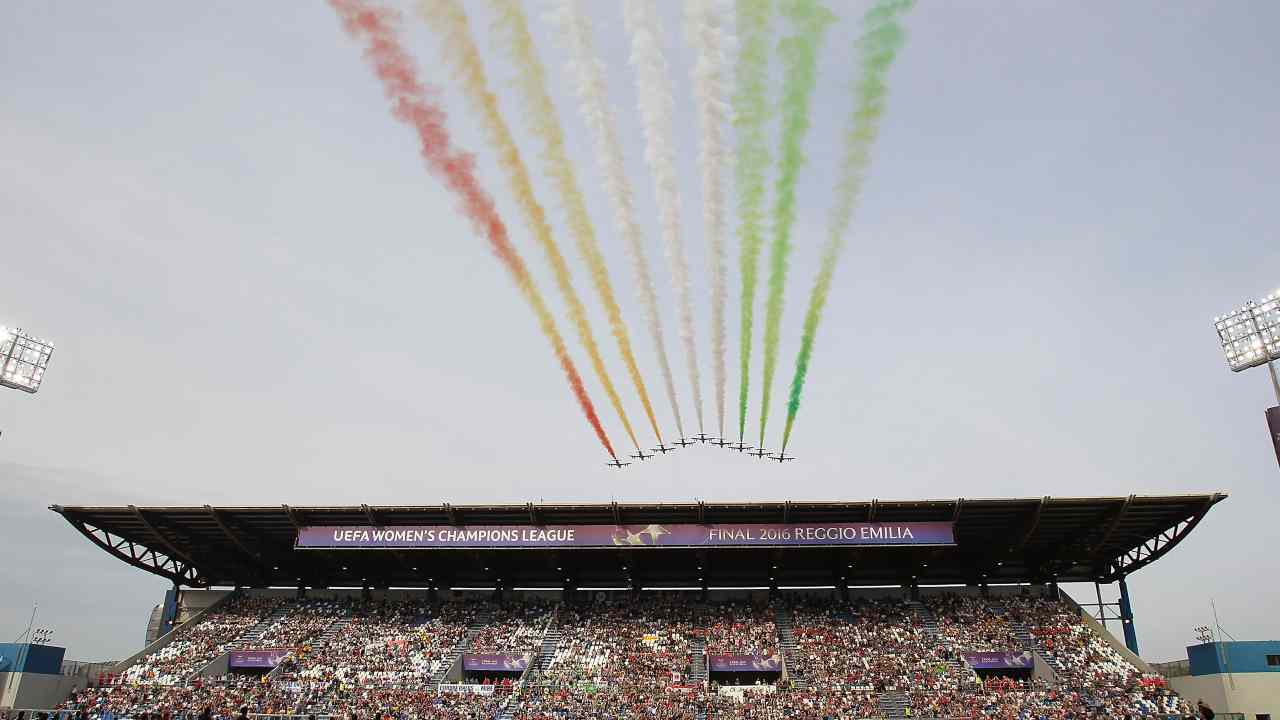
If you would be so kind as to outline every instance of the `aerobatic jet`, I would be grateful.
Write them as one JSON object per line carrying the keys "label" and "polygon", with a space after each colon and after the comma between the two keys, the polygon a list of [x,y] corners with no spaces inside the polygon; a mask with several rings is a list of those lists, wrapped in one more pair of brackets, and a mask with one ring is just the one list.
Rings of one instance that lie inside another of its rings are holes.
{"label": "aerobatic jet", "polygon": [[730,445],[730,449],[736,450],[740,453],[752,449],[752,446],[745,445],[740,441],[734,445]]}
{"label": "aerobatic jet", "polygon": [[704,433],[700,433],[692,439],[694,439],[701,443],[706,443],[709,441],[714,441],[714,439]]}
{"label": "aerobatic jet", "polygon": [[664,455],[675,450],[675,448],[667,446],[664,444],[660,444],[658,447],[651,449],[656,453],[660,452]]}
{"label": "aerobatic jet", "polygon": [[612,467],[617,468],[621,468],[627,466],[631,464],[630,462],[623,462],[615,458],[612,462],[607,462],[606,465]]}
{"label": "aerobatic jet", "polygon": [[768,459],[774,460],[780,463],[796,459],[795,456],[786,456],[784,452],[776,455],[770,455]]}
{"label": "aerobatic jet", "polygon": [[681,437],[679,440],[673,442],[673,444],[685,448],[696,443],[686,438]]}
{"label": "aerobatic jet", "polygon": [[655,454],[645,454],[642,449],[638,449],[638,452],[634,454],[631,454],[631,457],[642,461],[655,457]]}
{"label": "aerobatic jet", "polygon": [[716,445],[722,448],[730,446],[734,443],[731,441],[724,438],[720,438],[718,439],[712,439],[710,444]]}
{"label": "aerobatic jet", "polygon": [[758,458],[762,458],[769,457],[770,453],[769,451],[763,448],[760,448],[753,452],[747,454],[752,455]]}

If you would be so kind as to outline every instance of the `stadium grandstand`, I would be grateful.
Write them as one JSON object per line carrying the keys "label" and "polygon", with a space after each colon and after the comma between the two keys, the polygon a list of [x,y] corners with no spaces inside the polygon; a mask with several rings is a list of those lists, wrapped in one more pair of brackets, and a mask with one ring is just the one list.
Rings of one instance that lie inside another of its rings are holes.
{"label": "stadium grandstand", "polygon": [[[1185,718],[1195,713],[1139,655],[1126,578],[1175,548],[1225,494],[1200,495],[914,501],[372,507],[51,507],[103,551],[172,582],[155,640],[53,711],[87,718],[279,716],[470,720],[774,720],[780,718]],[[1119,584],[1121,639],[1059,586],[1066,583]]]}

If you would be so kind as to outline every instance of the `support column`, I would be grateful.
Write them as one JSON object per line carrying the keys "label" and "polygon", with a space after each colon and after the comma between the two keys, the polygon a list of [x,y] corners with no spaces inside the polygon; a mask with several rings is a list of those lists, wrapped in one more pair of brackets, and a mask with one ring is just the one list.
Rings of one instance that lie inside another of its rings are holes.
{"label": "support column", "polygon": [[1119,581],[1120,597],[1120,610],[1125,642],[1128,649],[1136,655],[1139,654],[1139,650],[1129,592],[1125,578],[1122,575]]}

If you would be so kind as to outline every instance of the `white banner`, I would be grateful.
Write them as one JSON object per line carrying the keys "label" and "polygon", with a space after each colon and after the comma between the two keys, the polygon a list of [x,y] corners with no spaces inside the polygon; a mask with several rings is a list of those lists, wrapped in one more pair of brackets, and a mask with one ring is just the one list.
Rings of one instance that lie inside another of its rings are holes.
{"label": "white banner", "polygon": [[473,684],[450,683],[439,685],[439,692],[444,693],[469,693],[479,695],[493,695],[497,687],[493,685]]}

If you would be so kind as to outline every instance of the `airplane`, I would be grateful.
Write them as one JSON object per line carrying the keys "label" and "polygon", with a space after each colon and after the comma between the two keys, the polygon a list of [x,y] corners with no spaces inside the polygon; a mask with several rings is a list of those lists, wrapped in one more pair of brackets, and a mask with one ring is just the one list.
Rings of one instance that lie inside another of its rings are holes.
{"label": "airplane", "polygon": [[764,458],[769,456],[769,451],[763,448],[760,448],[754,452],[749,453],[747,454],[752,455],[758,458]]}
{"label": "airplane", "polygon": [[635,454],[631,454],[631,457],[643,461],[652,458],[656,455],[652,454],[645,454],[642,449],[638,449],[638,452]]}
{"label": "airplane", "polygon": [[697,443],[682,437],[678,440],[673,442],[674,445],[677,445],[683,448]]}
{"label": "airplane", "polygon": [[607,462],[606,465],[617,468],[621,468],[627,466],[631,464],[630,462],[622,462],[616,458],[611,462]]}
{"label": "airplane", "polygon": [[674,451],[675,448],[667,446],[665,444],[661,444],[657,447],[652,449],[655,453],[659,452],[665,455],[667,453]]}
{"label": "airplane", "polygon": [[730,449],[736,450],[741,453],[741,452],[752,449],[752,446],[747,446],[740,441],[735,445],[730,445]]}
{"label": "airplane", "polygon": [[785,461],[796,460],[795,456],[786,456],[784,452],[777,455],[770,455],[768,459],[774,460],[780,463]]}
{"label": "airplane", "polygon": [[710,443],[718,446],[722,448],[733,445],[732,441],[722,438],[718,439],[712,439]]}
{"label": "airplane", "polygon": [[714,439],[704,433],[700,433],[693,438],[701,443],[706,443],[709,441],[713,441]]}

